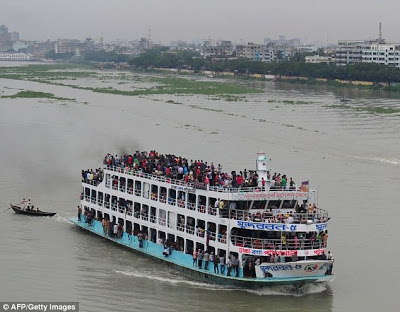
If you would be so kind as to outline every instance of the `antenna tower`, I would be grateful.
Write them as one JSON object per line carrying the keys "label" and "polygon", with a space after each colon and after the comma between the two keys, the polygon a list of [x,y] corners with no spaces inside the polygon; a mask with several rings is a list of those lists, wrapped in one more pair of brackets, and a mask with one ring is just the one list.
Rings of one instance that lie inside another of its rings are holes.
{"label": "antenna tower", "polygon": [[383,23],[379,22],[379,43],[382,43],[383,42],[382,33],[382,24]]}

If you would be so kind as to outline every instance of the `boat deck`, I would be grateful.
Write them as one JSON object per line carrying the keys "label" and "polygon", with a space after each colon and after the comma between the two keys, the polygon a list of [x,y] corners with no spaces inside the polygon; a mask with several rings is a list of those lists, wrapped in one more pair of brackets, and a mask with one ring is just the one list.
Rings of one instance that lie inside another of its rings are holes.
{"label": "boat deck", "polygon": [[[325,275],[306,277],[280,278],[247,278],[232,276],[226,276],[226,269],[224,274],[218,274],[213,272],[213,264],[210,262],[208,270],[198,268],[193,266],[192,256],[178,251],[173,251],[167,258],[162,254],[164,247],[147,240],[144,241],[143,248],[139,248],[139,242],[136,236],[128,235],[125,231],[122,237],[118,239],[110,237],[103,233],[103,228],[101,222],[93,220],[91,226],[83,221],[78,221],[75,216],[69,220],[82,228],[102,237],[115,242],[123,246],[139,252],[144,255],[152,257],[159,260],[162,260],[171,265],[176,269],[180,270],[204,281],[214,282],[219,284],[251,288],[258,287],[262,287],[270,285],[300,285],[311,282],[325,282],[330,280],[334,277]],[[240,269],[240,275],[242,275],[242,269]]]}

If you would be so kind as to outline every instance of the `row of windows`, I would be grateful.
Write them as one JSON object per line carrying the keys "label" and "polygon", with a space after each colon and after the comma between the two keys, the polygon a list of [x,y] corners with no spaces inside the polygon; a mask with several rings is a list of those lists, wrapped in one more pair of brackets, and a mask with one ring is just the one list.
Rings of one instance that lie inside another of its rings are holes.
{"label": "row of windows", "polygon": [[[96,219],[101,220],[104,218],[114,223],[118,223],[123,225],[123,230],[129,234],[136,235],[140,232],[149,240],[162,245],[168,243],[177,250],[184,252],[188,254],[192,254],[194,250],[194,246],[198,251],[199,249],[203,250],[207,249],[209,253],[213,252],[214,254],[219,255],[226,256],[226,250],[222,248],[216,249],[212,246],[206,246],[200,242],[196,242],[194,245],[194,240],[186,239],[178,234],[176,235],[167,231],[169,230],[167,228],[166,231],[158,230],[149,226],[143,225],[110,215],[110,214],[101,212],[100,210],[92,209],[84,205],[84,210],[88,211],[90,210],[96,218]],[[236,253],[230,253],[231,256],[237,257],[239,255]]]}

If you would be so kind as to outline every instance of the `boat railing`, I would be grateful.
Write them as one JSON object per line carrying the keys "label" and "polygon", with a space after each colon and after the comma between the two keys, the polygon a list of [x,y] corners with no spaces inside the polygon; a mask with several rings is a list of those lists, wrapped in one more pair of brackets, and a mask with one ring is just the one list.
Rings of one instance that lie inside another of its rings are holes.
{"label": "boat railing", "polygon": [[104,168],[115,172],[124,173],[130,175],[148,179],[152,180],[185,187],[204,189],[216,192],[226,193],[255,192],[275,191],[298,192],[308,192],[308,188],[305,189],[304,186],[288,186],[290,185],[282,186],[270,186],[268,180],[265,187],[259,186],[254,187],[250,187],[246,186],[233,188],[234,187],[209,186],[208,184],[196,182],[195,183],[189,182],[185,182],[185,180],[174,179],[163,175],[159,175],[146,173],[138,170],[133,170],[133,168],[127,167],[124,169],[120,167],[116,166],[110,166],[106,165]]}
{"label": "boat railing", "polygon": [[195,210],[196,208],[196,204],[195,203],[187,202],[187,209],[191,210]]}
{"label": "boat railing", "polygon": [[94,179],[82,179],[82,182],[88,184],[95,186],[99,185],[102,181]]}
{"label": "boat railing", "polygon": [[111,210],[116,211],[117,211],[117,204],[111,204]]}
{"label": "boat railing", "polygon": [[104,207],[108,209],[110,209],[110,202],[105,202]]}
{"label": "boat railing", "polygon": [[127,192],[129,194],[133,194],[133,187],[128,187]]}
{"label": "boat railing", "polygon": [[262,211],[252,212],[247,210],[225,209],[220,210],[220,217],[229,217],[232,219],[239,220],[256,222],[273,223],[283,223],[300,224],[319,223],[323,223],[328,221],[328,213],[326,210],[319,208],[314,208],[312,212],[302,213],[295,212],[289,213],[291,212],[285,213],[287,212],[274,213],[274,211]]}
{"label": "boat railing", "polygon": [[232,244],[236,246],[241,247],[256,249],[282,250],[298,250],[315,249],[326,248],[326,241],[318,240],[316,238],[312,239],[311,238],[307,239],[303,238],[293,239],[267,239],[247,237],[232,235],[231,238]]}
{"label": "boat railing", "polygon": [[208,209],[208,214],[216,216],[218,213],[218,208],[216,208],[211,205],[210,205]]}
{"label": "boat railing", "polygon": [[134,194],[135,192],[135,196],[139,196],[140,198],[141,194],[141,190],[139,189],[135,189]]}
{"label": "boat railing", "polygon": [[158,221],[159,225],[164,226],[166,226],[166,222],[167,224],[166,219],[159,218]]}
{"label": "boat railing", "polygon": [[156,223],[157,219],[157,217],[153,215],[151,215],[149,219],[151,223]]}
{"label": "boat railing", "polygon": [[216,233],[211,231],[208,231],[208,236],[210,240],[214,240],[215,242],[216,238]]}
{"label": "boat railing", "polygon": [[125,192],[125,186],[124,185],[120,185],[120,190],[121,192]]}
{"label": "boat railing", "polygon": [[151,200],[156,201],[158,200],[157,193],[151,193]]}
{"label": "boat railing", "polygon": [[150,174],[127,167],[125,170],[120,167],[114,166],[105,166],[105,170],[106,169],[117,172],[135,176],[143,178],[145,178],[157,181],[162,182],[184,186],[194,187],[194,183],[187,183],[183,180],[174,179],[170,177],[162,176],[160,175]]}
{"label": "boat railing", "polygon": [[196,231],[196,236],[200,237],[204,237],[205,233],[205,230],[200,227],[198,227]]}
{"label": "boat railing", "polygon": [[225,233],[223,234],[219,234],[217,237],[217,241],[221,243],[226,244],[226,235]]}
{"label": "boat railing", "polygon": [[201,213],[206,213],[206,206],[203,204],[198,204],[197,207],[197,211]]}
{"label": "boat railing", "polygon": [[162,203],[166,203],[166,198],[165,194],[161,194],[163,195],[160,195],[160,197],[159,201]]}
{"label": "boat railing", "polygon": [[189,225],[186,225],[186,232],[193,235],[195,231],[194,227]]}
{"label": "boat railing", "polygon": [[178,199],[177,202],[177,206],[181,208],[185,208],[185,201],[180,199]]}
{"label": "boat railing", "polygon": [[149,216],[148,213],[140,213],[141,219],[145,221],[148,221],[149,220]]}
{"label": "boat railing", "polygon": [[177,230],[183,232],[185,232],[185,225],[183,224],[178,224],[177,226]]}
{"label": "boat railing", "polygon": [[168,204],[171,205],[176,205],[176,199],[174,198],[170,198],[172,197],[168,198]]}

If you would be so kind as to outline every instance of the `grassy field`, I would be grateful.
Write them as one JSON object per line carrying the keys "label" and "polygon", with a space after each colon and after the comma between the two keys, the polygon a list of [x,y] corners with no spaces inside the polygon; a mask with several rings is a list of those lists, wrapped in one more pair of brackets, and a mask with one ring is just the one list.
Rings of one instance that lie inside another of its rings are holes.
{"label": "grassy field", "polygon": [[28,90],[26,91],[21,91],[13,95],[7,96],[2,96],[2,98],[13,98],[11,99],[20,98],[34,98],[47,99],[60,100],[75,101],[75,99],[59,97],[56,97],[54,94],[50,93],[40,92]]}

